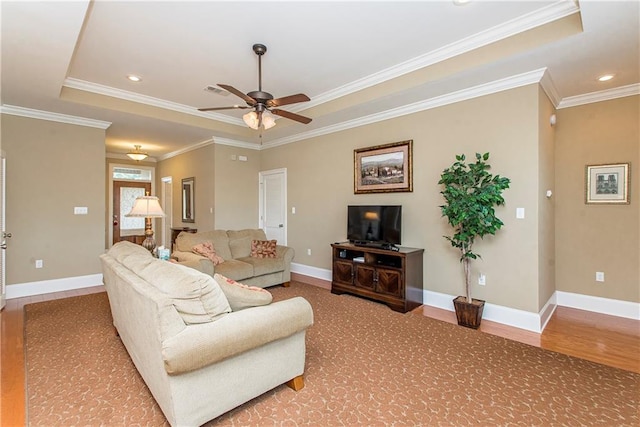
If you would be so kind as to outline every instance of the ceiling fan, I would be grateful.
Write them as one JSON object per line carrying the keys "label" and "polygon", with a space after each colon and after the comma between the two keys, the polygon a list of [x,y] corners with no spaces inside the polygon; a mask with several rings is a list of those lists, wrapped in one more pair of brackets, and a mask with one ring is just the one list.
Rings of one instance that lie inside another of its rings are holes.
{"label": "ceiling fan", "polygon": [[246,124],[253,129],[258,129],[261,125],[267,130],[275,125],[275,119],[271,114],[287,118],[305,124],[310,123],[313,119],[277,108],[286,105],[302,102],[310,101],[309,96],[302,94],[297,94],[274,99],[273,95],[262,90],[261,61],[261,57],[266,53],[267,49],[265,45],[261,44],[253,44],[253,50],[258,57],[258,90],[249,92],[245,94],[232,86],[218,83],[218,86],[231,93],[241,98],[246,102],[247,106],[236,105],[227,107],[200,108],[199,111],[209,111],[231,109],[251,109],[254,110],[244,115],[243,118]]}

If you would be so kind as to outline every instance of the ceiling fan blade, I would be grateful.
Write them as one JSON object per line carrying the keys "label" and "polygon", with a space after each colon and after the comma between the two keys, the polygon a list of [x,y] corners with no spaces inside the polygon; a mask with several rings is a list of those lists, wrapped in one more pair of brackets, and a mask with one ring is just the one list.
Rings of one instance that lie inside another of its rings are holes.
{"label": "ceiling fan blade", "polygon": [[266,102],[267,106],[272,107],[276,107],[295,103],[304,102],[310,101],[310,99],[307,95],[303,94],[297,94],[284,97],[273,99]]}
{"label": "ceiling fan blade", "polygon": [[237,89],[229,85],[222,84],[218,84],[218,86],[239,97],[243,99],[248,105],[253,106],[256,104],[256,100],[247,95],[243,93]]}
{"label": "ceiling fan blade", "polygon": [[313,119],[306,117],[290,112],[282,110],[276,109],[272,109],[271,112],[276,115],[290,119],[301,123],[306,124],[310,123]]}
{"label": "ceiling fan blade", "polygon": [[200,108],[197,110],[199,111],[204,111],[202,112],[209,111],[221,110],[234,109],[246,109],[251,107],[246,106],[242,106],[234,105],[236,106],[222,107]]}

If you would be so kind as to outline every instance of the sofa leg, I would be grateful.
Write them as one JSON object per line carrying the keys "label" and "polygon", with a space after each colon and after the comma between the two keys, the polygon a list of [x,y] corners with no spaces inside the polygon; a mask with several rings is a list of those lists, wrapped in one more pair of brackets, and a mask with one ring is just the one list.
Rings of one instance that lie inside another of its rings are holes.
{"label": "sofa leg", "polygon": [[290,287],[290,283],[289,281],[287,282],[282,283],[282,286],[285,287]]}
{"label": "sofa leg", "polygon": [[303,387],[304,389],[304,379],[303,374],[292,379],[286,383],[286,385],[295,391],[300,391]]}

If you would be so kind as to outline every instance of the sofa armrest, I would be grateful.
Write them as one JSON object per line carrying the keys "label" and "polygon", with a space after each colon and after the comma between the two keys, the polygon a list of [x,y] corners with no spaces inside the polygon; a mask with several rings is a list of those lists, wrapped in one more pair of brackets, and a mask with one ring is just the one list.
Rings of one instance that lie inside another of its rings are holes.
{"label": "sofa armrest", "polygon": [[183,331],[164,341],[162,353],[166,372],[172,375],[193,371],[276,340],[287,337],[304,330],[313,324],[313,311],[308,301],[300,296],[290,299],[273,303],[269,305],[256,307],[230,313],[211,323],[187,326]]}
{"label": "sofa armrest", "polygon": [[175,251],[171,254],[172,258],[177,260],[180,265],[182,265],[193,268],[203,273],[213,276],[214,272],[214,266],[210,259],[200,255],[191,252]]}
{"label": "sofa armrest", "polygon": [[283,283],[290,282],[291,278],[291,263],[295,253],[294,249],[292,247],[277,245],[276,250],[276,255],[278,258],[282,257],[284,261],[284,269],[282,273],[282,279]]}
{"label": "sofa armrest", "polygon": [[276,248],[276,257],[279,258],[283,258],[286,262],[290,263],[292,260],[294,256],[295,252],[293,248],[291,247],[281,245],[277,245]]}

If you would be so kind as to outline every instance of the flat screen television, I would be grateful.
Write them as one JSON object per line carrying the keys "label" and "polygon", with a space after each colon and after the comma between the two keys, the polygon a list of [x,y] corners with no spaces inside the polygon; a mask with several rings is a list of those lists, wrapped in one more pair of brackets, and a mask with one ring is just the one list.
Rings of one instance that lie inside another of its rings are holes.
{"label": "flat screen television", "polygon": [[402,206],[396,205],[379,205],[357,206],[350,205],[348,208],[347,237],[350,242],[357,245],[378,245],[382,246],[391,245],[401,245],[402,217]]}

